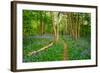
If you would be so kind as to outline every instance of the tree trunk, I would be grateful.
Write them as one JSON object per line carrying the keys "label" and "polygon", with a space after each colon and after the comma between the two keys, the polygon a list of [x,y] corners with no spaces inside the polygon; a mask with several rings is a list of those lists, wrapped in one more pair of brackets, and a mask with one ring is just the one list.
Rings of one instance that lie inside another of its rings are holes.
{"label": "tree trunk", "polygon": [[77,31],[78,35],[77,35],[79,39],[80,35],[80,24],[81,20],[80,22],[81,19],[79,17],[79,12],[78,15],[78,27]]}
{"label": "tree trunk", "polygon": [[58,16],[58,12],[53,12],[53,23],[54,35],[54,40],[57,42],[59,38],[59,29]]}
{"label": "tree trunk", "polygon": [[43,35],[44,29],[43,18],[43,13],[40,12],[40,29],[41,35]]}

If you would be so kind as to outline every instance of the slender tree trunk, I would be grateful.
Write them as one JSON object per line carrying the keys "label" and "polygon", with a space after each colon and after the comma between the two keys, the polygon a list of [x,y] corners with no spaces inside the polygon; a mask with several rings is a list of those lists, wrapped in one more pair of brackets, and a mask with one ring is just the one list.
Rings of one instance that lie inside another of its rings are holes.
{"label": "slender tree trunk", "polygon": [[58,16],[58,12],[53,12],[53,25],[54,33],[55,41],[57,42],[59,38],[59,29]]}
{"label": "slender tree trunk", "polygon": [[44,29],[43,18],[43,13],[40,12],[40,29],[41,35],[43,35]]}
{"label": "slender tree trunk", "polygon": [[75,20],[75,40],[79,39],[78,38],[78,13],[76,13]]}
{"label": "slender tree trunk", "polygon": [[56,26],[54,20],[54,16],[53,12],[51,13],[52,17],[52,22],[53,28],[54,40],[56,39],[56,33],[57,35],[56,30]]}
{"label": "slender tree trunk", "polygon": [[67,28],[67,32],[71,37],[71,30],[70,32],[71,27],[70,22],[70,16],[68,15],[70,15],[68,11],[67,16],[67,25],[68,23]]}
{"label": "slender tree trunk", "polygon": [[66,14],[66,22],[65,31],[65,35],[67,35],[67,34],[68,28],[67,30],[68,24],[68,19],[67,21],[68,18]]}
{"label": "slender tree trunk", "polygon": [[78,27],[77,31],[78,35],[78,39],[80,36],[80,22],[81,22],[79,18],[79,12],[78,14]]}
{"label": "slender tree trunk", "polygon": [[72,38],[75,39],[75,25],[73,13],[71,13],[71,21],[70,19],[71,25],[71,30]]}

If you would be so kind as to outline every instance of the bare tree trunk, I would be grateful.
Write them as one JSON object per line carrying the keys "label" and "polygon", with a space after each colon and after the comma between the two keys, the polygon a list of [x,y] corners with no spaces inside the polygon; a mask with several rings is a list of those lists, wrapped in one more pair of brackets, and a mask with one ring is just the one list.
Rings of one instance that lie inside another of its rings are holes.
{"label": "bare tree trunk", "polygon": [[71,26],[71,30],[72,38],[75,39],[75,25],[73,13],[71,13],[71,21],[70,19]]}
{"label": "bare tree trunk", "polygon": [[74,37],[73,36],[73,30],[72,26],[73,22],[72,17],[72,13],[69,13],[69,21],[70,29],[69,27],[70,36]]}
{"label": "bare tree trunk", "polygon": [[78,13],[76,13],[75,20],[75,40],[79,39],[78,38]]}
{"label": "bare tree trunk", "polygon": [[54,21],[54,16],[53,12],[49,13],[51,14],[51,18],[53,30],[54,40],[56,39],[56,27]]}
{"label": "bare tree trunk", "polygon": [[71,33],[70,29],[71,31],[70,19],[70,13],[68,11],[67,16],[67,25],[68,23],[67,28],[67,32],[71,37]]}
{"label": "bare tree trunk", "polygon": [[40,12],[40,29],[41,35],[43,35],[44,29],[43,17],[43,13]]}
{"label": "bare tree trunk", "polygon": [[78,27],[77,31],[78,35],[77,35],[79,39],[80,35],[80,24],[81,20],[80,22],[81,19],[79,19],[79,12],[78,15]]}
{"label": "bare tree trunk", "polygon": [[58,20],[58,12],[53,12],[53,23],[54,35],[54,40],[57,42],[59,38],[59,27],[58,23],[59,25]]}

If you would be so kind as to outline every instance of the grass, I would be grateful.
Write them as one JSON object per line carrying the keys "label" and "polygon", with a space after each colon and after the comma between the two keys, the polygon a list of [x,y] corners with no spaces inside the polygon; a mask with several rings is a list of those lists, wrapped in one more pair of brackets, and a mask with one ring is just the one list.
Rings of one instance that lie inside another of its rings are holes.
{"label": "grass", "polygon": [[[30,39],[24,39],[23,44],[23,62],[39,62],[43,61],[41,62],[46,61],[59,61],[63,60],[63,55],[64,49],[63,49],[64,47],[62,42],[60,41],[56,43],[52,46],[49,48],[45,50],[40,52],[37,54],[33,56],[28,56],[28,53],[32,51],[37,50],[41,48],[50,42],[52,39],[38,38],[32,38]],[[68,47],[67,46],[68,53],[67,51],[68,59],[69,60],[78,60],[89,59],[91,58],[90,53],[90,42],[84,38],[81,38],[77,40],[73,40],[71,37],[67,36],[68,37],[64,36],[60,38],[62,38],[62,40],[63,38]]]}

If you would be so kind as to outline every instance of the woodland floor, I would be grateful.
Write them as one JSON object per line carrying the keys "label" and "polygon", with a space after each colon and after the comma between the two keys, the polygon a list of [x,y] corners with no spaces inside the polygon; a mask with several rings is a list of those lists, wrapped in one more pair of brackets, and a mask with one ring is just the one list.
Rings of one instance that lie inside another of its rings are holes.
{"label": "woodland floor", "polygon": [[43,47],[53,40],[53,37],[50,35],[46,35],[42,36],[36,35],[38,36],[32,36],[23,38],[23,62],[39,62],[43,61],[41,62],[46,61],[55,61],[70,60],[79,60],[90,59],[91,57],[91,52],[89,51],[91,51],[90,47],[91,49],[90,44],[90,40],[86,38],[80,38],[76,40],[74,40],[69,36],[68,35],[60,36],[60,37],[59,41],[52,46],[47,49],[40,52],[34,55],[30,56],[28,56],[28,54],[29,52],[37,50]]}

